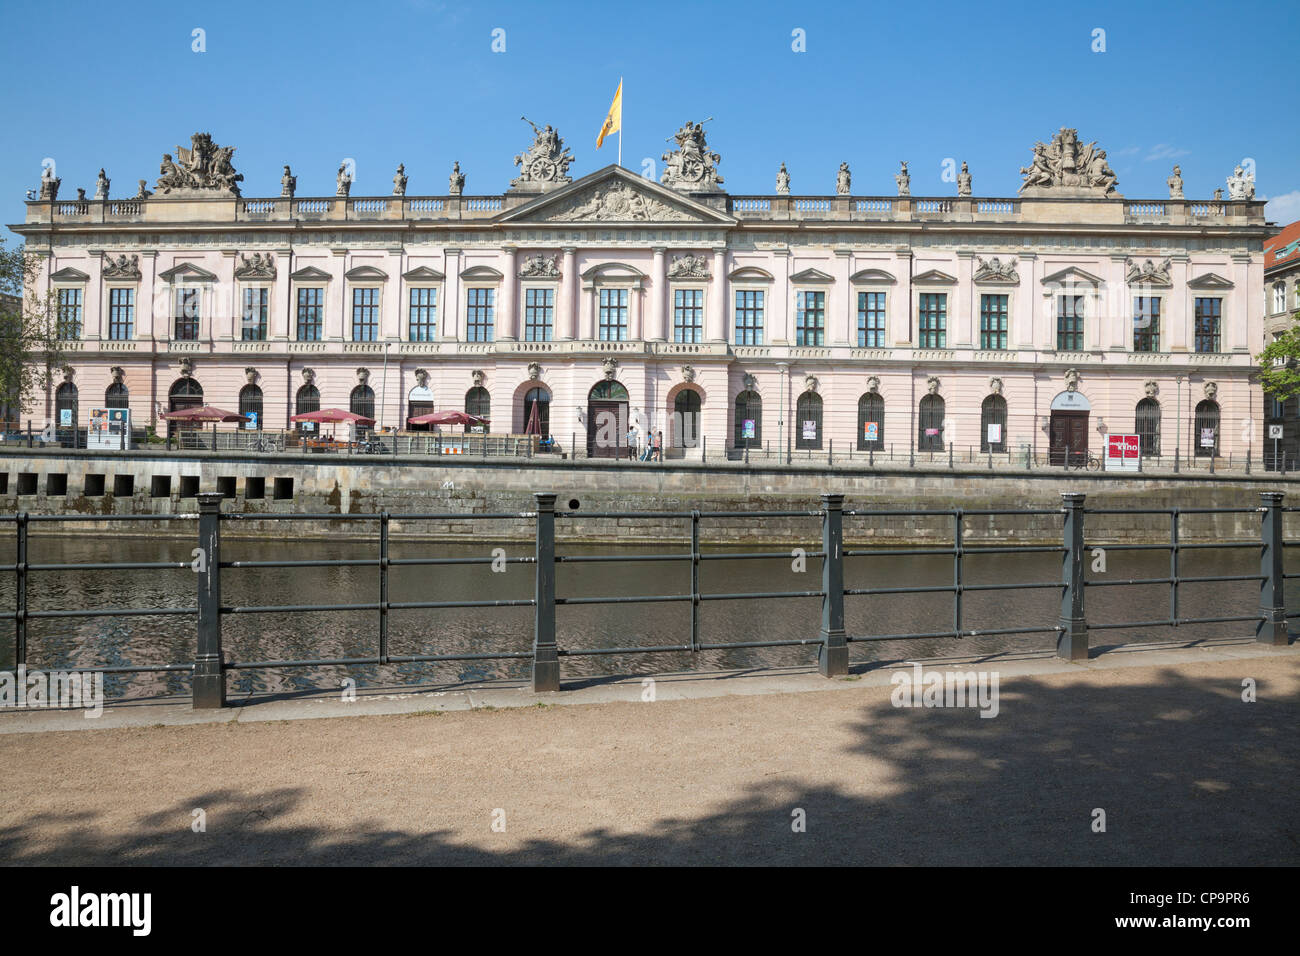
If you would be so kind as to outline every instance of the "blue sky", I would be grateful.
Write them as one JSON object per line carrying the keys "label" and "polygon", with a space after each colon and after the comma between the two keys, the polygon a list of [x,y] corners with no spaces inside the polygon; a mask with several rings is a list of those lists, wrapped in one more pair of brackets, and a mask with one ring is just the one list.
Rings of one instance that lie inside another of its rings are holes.
{"label": "blue sky", "polygon": [[[43,158],[54,158],[66,198],[80,185],[93,195],[95,174],[104,165],[116,196],[134,195],[138,178],[156,179],[160,158],[199,129],[233,147],[246,196],[278,195],[282,164],[293,165],[300,195],[333,195],[335,170],[345,157],[357,164],[353,195],[388,195],[396,164],[405,162],[412,194],[443,194],[453,159],[468,175],[467,193],[501,193],[514,173],[513,159],[532,139],[520,116],[556,127],[575,153],[575,177],[616,161],[615,141],[596,151],[594,140],[620,75],[625,81],[623,164],[638,171],[645,156],[658,161],[671,134],[687,119],[716,118],[708,127],[728,192],[771,193],[778,164],[786,161],[796,194],[830,194],[840,161],[851,163],[854,194],[892,194],[899,160],[909,160],[913,195],[952,195],[956,186],[941,179],[944,160],[969,161],[976,196],[1014,196],[1033,143],[1068,125],[1107,150],[1122,193],[1131,198],[1164,197],[1172,163],[1181,164],[1189,198],[1208,197],[1240,161],[1254,160],[1259,195],[1275,199],[1269,218],[1285,223],[1300,217],[1300,116],[1291,76],[1300,39],[1300,3],[1054,4],[939,3],[846,4],[784,3],[460,3],[407,0],[340,3],[22,3],[6,0],[0,18],[0,55],[14,78],[0,159],[0,209],[6,223],[22,221],[24,191],[37,185]],[[807,52],[793,52],[794,30],[804,30]],[[206,52],[193,52],[193,30],[203,29]],[[491,49],[496,29],[504,30],[504,53]],[[1104,30],[1105,52],[1093,52],[1097,29]]]}

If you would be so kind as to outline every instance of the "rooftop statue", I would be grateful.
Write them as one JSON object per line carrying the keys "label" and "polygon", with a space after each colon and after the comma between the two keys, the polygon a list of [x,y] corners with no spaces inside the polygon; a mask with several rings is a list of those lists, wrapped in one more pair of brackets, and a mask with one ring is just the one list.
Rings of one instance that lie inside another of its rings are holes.
{"label": "rooftop statue", "polygon": [[455,160],[449,179],[449,195],[461,195],[463,191],[466,179],[465,175],[460,170],[459,162]]}
{"label": "rooftop statue", "polygon": [[155,189],[161,195],[188,190],[219,191],[236,196],[241,195],[237,184],[245,178],[234,170],[232,162],[234,147],[220,147],[214,144],[209,133],[196,133],[192,136],[190,148],[176,146],[175,161],[170,153],[164,155]]}
{"label": "rooftop statue", "polygon": [[776,192],[779,194],[789,194],[790,190],[790,177],[783,161],[778,171],[776,178]]}
{"label": "rooftop statue", "polygon": [[1229,190],[1229,200],[1253,200],[1255,193],[1255,185],[1253,176],[1245,173],[1241,165],[1235,167],[1234,174],[1226,180]]}
{"label": "rooftop statue", "polygon": [[958,197],[968,197],[972,195],[972,177],[969,172],[967,162],[963,160],[960,172],[957,177],[958,193]]}
{"label": "rooftop statue", "polygon": [[693,123],[689,121],[673,135],[678,149],[663,154],[661,160],[667,164],[660,181],[666,186],[690,192],[716,192],[724,179],[717,174],[716,165],[721,159],[720,155],[708,150],[703,123]]}
{"label": "rooftop statue", "polygon": [[1184,199],[1184,183],[1181,174],[1180,166],[1174,165],[1172,176],[1167,179],[1167,184],[1169,188],[1169,198],[1174,199]]}
{"label": "rooftop statue", "polygon": [[394,185],[393,196],[405,196],[409,176],[405,175],[404,164],[399,163],[393,180]]}
{"label": "rooftop statue", "polygon": [[895,177],[898,189],[898,196],[910,196],[910,174],[909,174],[906,161],[901,161],[901,170]]}
{"label": "rooftop statue", "polygon": [[1062,127],[1050,144],[1039,142],[1034,145],[1032,165],[1019,169],[1025,178],[1018,192],[1036,194],[1043,192],[1070,192],[1075,195],[1092,193],[1102,197],[1115,196],[1116,176],[1107,163],[1105,150],[1096,149],[1096,142],[1080,145],[1076,129]]}
{"label": "rooftop statue", "polygon": [[107,200],[109,196],[110,180],[106,177],[105,170],[101,168],[97,177],[95,199],[98,200]]}
{"label": "rooftop statue", "polygon": [[543,130],[524,117],[520,118],[533,128],[534,140],[527,151],[514,157],[514,164],[521,167],[519,176],[511,181],[511,188],[522,188],[540,191],[573,181],[567,170],[574,158],[554,128],[548,124]]}
{"label": "rooftop statue", "polygon": [[53,165],[47,165],[43,167],[39,196],[41,200],[48,200],[52,201],[57,200],[58,189],[61,183],[61,179],[54,176]]}
{"label": "rooftop statue", "polygon": [[851,188],[851,174],[849,166],[846,162],[842,162],[838,170],[836,190],[838,195],[849,195]]}

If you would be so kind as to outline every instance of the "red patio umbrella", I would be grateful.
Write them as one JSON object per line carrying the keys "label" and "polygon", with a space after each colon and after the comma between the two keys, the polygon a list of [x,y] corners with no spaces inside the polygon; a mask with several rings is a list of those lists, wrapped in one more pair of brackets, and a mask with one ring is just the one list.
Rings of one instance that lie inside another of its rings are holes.
{"label": "red patio umbrella", "polygon": [[477,417],[457,410],[447,410],[409,418],[408,425],[461,425],[484,424],[488,423],[490,419]]}
{"label": "red patio umbrella", "polygon": [[291,416],[290,421],[307,421],[319,423],[355,423],[361,425],[373,425],[375,420],[353,412],[330,408]]}
{"label": "red patio umbrella", "polygon": [[232,422],[241,422],[247,420],[247,416],[243,414],[205,405],[205,406],[187,408],[160,414],[163,419],[174,421],[201,423]]}
{"label": "red patio umbrella", "polygon": [[536,434],[540,435],[540,424],[538,407],[538,403],[534,401],[531,406],[529,418],[524,430],[524,434]]}

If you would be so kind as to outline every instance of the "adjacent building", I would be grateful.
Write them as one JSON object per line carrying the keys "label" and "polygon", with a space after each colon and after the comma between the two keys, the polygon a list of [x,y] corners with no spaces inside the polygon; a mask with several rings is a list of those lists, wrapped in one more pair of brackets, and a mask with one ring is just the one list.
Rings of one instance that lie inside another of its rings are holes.
{"label": "adjacent building", "polygon": [[749,448],[804,455],[829,450],[1033,452],[1100,451],[1107,433],[1136,433],[1146,454],[1257,454],[1264,437],[1263,395],[1251,372],[1264,338],[1266,224],[1251,181],[1239,171],[1229,178],[1229,199],[1187,200],[1176,168],[1165,199],[1125,199],[1101,150],[1066,127],[1034,147],[1018,196],[977,198],[966,164],[954,177],[955,195],[912,197],[905,163],[892,196],[855,195],[848,163],[825,176],[827,191],[796,193],[782,165],[773,195],[728,195],[701,124],[680,129],[657,182],[613,165],[574,179],[570,152],[553,128],[537,129],[514,181],[501,194],[468,194],[458,164],[444,196],[407,196],[405,167],[398,167],[390,196],[353,197],[349,169],[340,167],[336,196],[301,198],[287,166],[280,197],[244,198],[227,148],[200,134],[165,158],[156,187],[114,200],[102,171],[95,199],[62,200],[50,175],[15,230],[42,259],[41,288],[57,296],[72,358],[61,382],[27,414],[37,423],[85,424],[91,406],[129,407],[136,425],[154,422],[161,412],[202,402],[254,414],[256,428],[284,428],[294,413],[322,407],[352,408],[398,429],[428,410],[458,409],[490,419],[493,433],[543,432],[579,454],[614,455],[630,422],[663,433],[671,457]]}

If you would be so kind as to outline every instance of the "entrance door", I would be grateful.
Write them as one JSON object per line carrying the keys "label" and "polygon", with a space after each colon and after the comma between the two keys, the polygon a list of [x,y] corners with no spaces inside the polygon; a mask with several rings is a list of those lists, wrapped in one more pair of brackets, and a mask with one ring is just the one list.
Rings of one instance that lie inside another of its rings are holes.
{"label": "entrance door", "polygon": [[629,397],[625,388],[618,381],[608,380],[596,384],[589,393],[587,413],[587,457],[604,458],[617,458],[626,452],[627,434],[629,426]]}
{"label": "entrance door", "polygon": [[[183,377],[175,382],[169,390],[169,412],[173,412],[203,405],[203,390],[201,385],[191,377]],[[193,429],[200,427],[192,423],[178,423],[168,419],[167,426],[167,436],[169,440],[178,430],[187,429]]]}
{"label": "entrance door", "polygon": [[1088,412],[1052,411],[1050,422],[1049,464],[1062,466],[1068,460],[1070,464],[1076,464],[1086,459],[1088,448]]}

